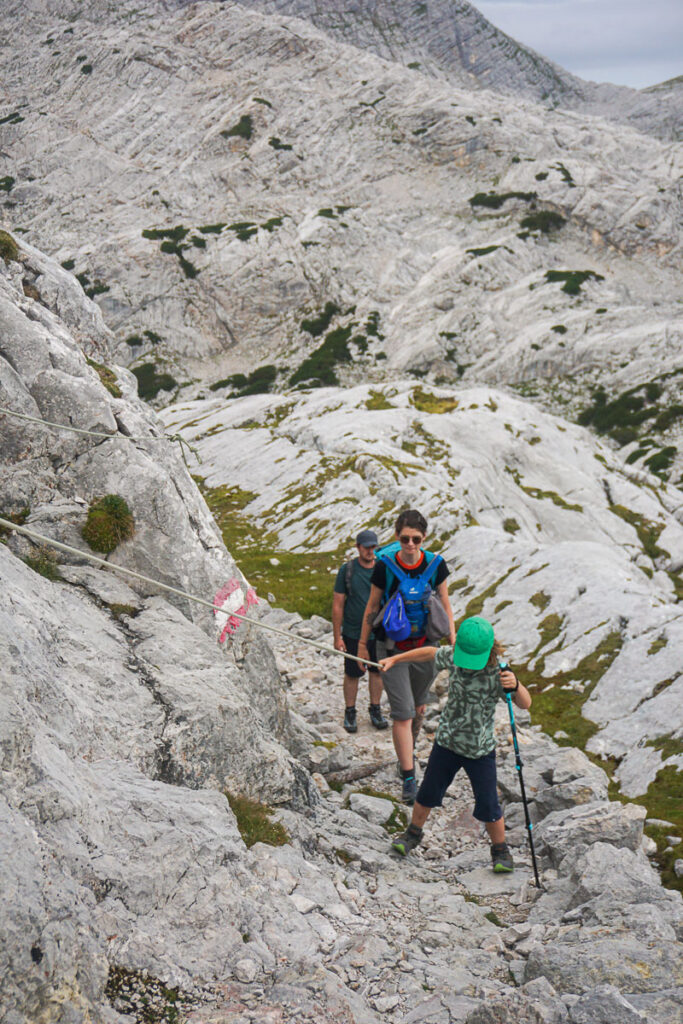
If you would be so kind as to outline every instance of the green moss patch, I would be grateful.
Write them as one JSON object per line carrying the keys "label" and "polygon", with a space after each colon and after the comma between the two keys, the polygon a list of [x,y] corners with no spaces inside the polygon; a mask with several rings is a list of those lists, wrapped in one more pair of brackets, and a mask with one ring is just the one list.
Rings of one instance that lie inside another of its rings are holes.
{"label": "green moss patch", "polygon": [[655,522],[636,512],[622,505],[612,504],[608,509],[635,528],[644,553],[653,560],[662,557],[670,557],[670,553],[664,549],[659,547],[657,541],[664,528],[664,524]]}
{"label": "green moss patch", "polygon": [[333,318],[341,312],[340,308],[334,302],[328,301],[320,314],[309,319],[302,320],[300,326],[301,330],[310,334],[314,337],[320,337],[328,328]]}
{"label": "green moss patch", "polygon": [[531,231],[537,231],[546,234],[559,230],[567,221],[557,212],[544,210],[535,212],[523,218],[520,223],[521,228]]}
{"label": "green moss patch", "polygon": [[157,373],[156,363],[145,363],[139,366],[131,368],[131,372],[135,375],[138,381],[138,394],[141,399],[148,400],[155,398],[159,391],[171,391],[179,385],[174,377],[167,373]]}
{"label": "green moss patch", "polygon": [[478,248],[468,248],[466,251],[467,253],[476,257],[482,257],[487,255],[495,251],[501,247],[498,245],[491,245],[486,247]]}
{"label": "green moss patch", "polygon": [[93,550],[107,554],[114,550],[120,543],[129,539],[133,536],[135,527],[133,516],[125,499],[119,495],[111,494],[92,501],[89,507],[86,523],[81,532],[83,538]]}
{"label": "green moss patch", "polygon": [[520,526],[516,519],[512,517],[504,519],[503,528],[506,533],[514,534],[520,530]]}
{"label": "green moss patch", "polygon": [[322,344],[307,357],[289,380],[291,385],[303,384],[316,387],[333,386],[339,383],[335,370],[337,364],[351,361],[351,353],[347,345],[353,330],[353,325],[343,327],[338,327],[327,334]]}
{"label": "green moss patch", "polygon": [[117,378],[114,372],[109,368],[91,359],[86,357],[86,361],[88,365],[95,369],[103,385],[113,397],[122,398],[122,392],[117,383]]}
{"label": "green moss patch", "polygon": [[54,551],[47,547],[38,547],[35,554],[24,557],[23,560],[27,566],[40,575],[52,581],[56,581],[62,579]]}
{"label": "green moss patch", "polygon": [[537,196],[537,192],[529,192],[511,191],[503,193],[496,193],[491,191],[487,193],[477,193],[469,199],[469,203],[473,208],[478,206],[486,208],[499,209],[510,199],[517,199],[527,202],[532,202],[536,200]]}
{"label": "green moss patch", "polygon": [[248,375],[238,373],[216,382],[210,386],[210,390],[215,391],[230,386],[236,390],[228,397],[243,397],[249,395],[269,392],[277,376],[277,370],[274,365],[269,364],[258,368]]}
{"label": "green moss patch", "polygon": [[114,602],[107,605],[110,611],[115,618],[120,619],[124,617],[136,617],[139,611],[139,610],[136,606],[127,604]]}
{"label": "green moss patch", "polygon": [[658,651],[666,647],[668,643],[668,639],[665,633],[662,633],[651,643],[648,649],[648,655],[656,654]]}
{"label": "green moss patch", "polygon": [[273,810],[266,805],[242,796],[233,795],[226,791],[225,795],[236,819],[238,828],[245,844],[249,848],[256,843],[261,842],[273,846],[281,846],[291,842],[290,837],[284,826],[279,822],[272,820]]}
{"label": "green moss patch", "polygon": [[548,270],[545,275],[546,282],[551,283],[558,282],[562,282],[562,291],[571,295],[578,295],[582,286],[587,280],[604,281],[604,276],[590,270]]}
{"label": "green moss patch", "polygon": [[143,229],[142,237],[153,240],[160,240],[160,252],[167,254],[175,255],[178,259],[181,268],[187,278],[195,278],[200,271],[184,256],[185,251],[191,246],[192,241],[185,241],[190,230],[181,224],[173,228],[157,229]]}
{"label": "green moss patch", "polygon": [[457,408],[458,404],[457,400],[453,398],[438,397],[418,387],[412,391],[410,400],[412,405],[420,411],[433,414],[446,413],[450,412]]}
{"label": "green moss patch", "polygon": [[253,131],[253,124],[251,116],[247,114],[241,116],[238,122],[228,129],[223,130],[219,133],[225,138],[236,137],[242,138],[247,140],[251,139]]}
{"label": "green moss patch", "polygon": [[634,386],[610,400],[603,387],[599,387],[592,395],[592,404],[581,412],[578,419],[580,425],[593,427],[598,434],[607,434],[621,444],[625,444],[637,438],[640,427],[647,421],[656,418],[659,411],[657,402],[661,395],[661,388],[656,382]]}
{"label": "green moss patch", "polygon": [[506,467],[506,472],[511,475],[520,489],[533,498],[540,500],[550,500],[557,506],[570,511],[574,511],[583,512],[583,507],[579,504],[569,503],[557,493],[552,491],[546,491],[536,487],[523,484],[520,477],[519,471]]}
{"label": "green moss patch", "polygon": [[382,392],[371,391],[369,397],[365,403],[366,409],[373,411],[393,409],[393,407]]}
{"label": "green moss patch", "polygon": [[11,176],[5,176],[0,179],[0,192],[10,193],[15,183],[15,178]]}
{"label": "green moss patch", "polygon": [[110,291],[110,287],[103,282],[98,278],[91,282],[88,273],[82,272],[75,275],[85,293],[90,299],[94,299],[98,294],[102,294]]}

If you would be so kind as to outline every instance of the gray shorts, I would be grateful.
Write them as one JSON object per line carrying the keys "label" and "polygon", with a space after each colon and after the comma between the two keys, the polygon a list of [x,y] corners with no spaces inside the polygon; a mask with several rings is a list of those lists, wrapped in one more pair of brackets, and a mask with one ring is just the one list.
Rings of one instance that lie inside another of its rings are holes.
{"label": "gray shorts", "polygon": [[[404,663],[396,665],[387,672],[380,674],[390,707],[390,718],[400,721],[414,719],[416,712],[416,707],[425,704],[435,673],[434,661],[416,663]],[[377,660],[398,653],[391,647],[388,651],[385,642],[377,641]]]}

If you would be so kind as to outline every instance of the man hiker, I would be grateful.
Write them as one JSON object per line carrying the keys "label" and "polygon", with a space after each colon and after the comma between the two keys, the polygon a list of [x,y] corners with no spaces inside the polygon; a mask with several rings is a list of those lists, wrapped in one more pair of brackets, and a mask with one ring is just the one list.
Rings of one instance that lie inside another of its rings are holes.
{"label": "man hiker", "polygon": [[[370,582],[375,564],[375,549],[378,543],[377,534],[367,529],[362,531],[356,536],[357,557],[342,565],[338,572],[334,587],[332,615],[334,645],[337,650],[357,656],[362,621],[370,591]],[[344,679],[343,686],[345,705],[344,727],[349,734],[357,731],[356,703],[359,678],[365,673],[365,666],[347,658],[344,662]],[[382,680],[376,669],[368,670],[370,702],[369,709],[370,721],[375,728],[381,730],[386,729],[389,723],[382,713],[380,706],[382,691]],[[368,638],[366,652],[371,661],[377,661],[374,638]]]}
{"label": "man hiker", "polygon": [[405,857],[421,842],[424,825],[432,808],[442,806],[443,796],[458,771],[463,768],[468,776],[475,801],[473,816],[485,825],[491,844],[492,867],[495,872],[511,872],[514,868],[513,858],[505,840],[505,824],[497,793],[494,723],[495,708],[508,691],[517,707],[527,710],[531,704],[530,694],[504,662],[499,662],[504,651],[495,639],[492,625],[479,615],[464,620],[459,627],[454,646],[433,647],[428,645],[380,661],[383,670],[388,673],[405,664],[431,664],[436,671],[449,669],[449,688],[447,702],[440,718],[428,764],[413,807],[412,819],[405,832],[392,843],[393,849]]}
{"label": "man hiker", "polygon": [[[371,579],[370,596],[365,610],[358,648],[359,657],[369,657],[368,642],[373,626],[377,643],[377,654],[380,661],[396,653],[417,650],[425,645],[431,612],[427,613],[429,598],[441,605],[442,630],[452,644],[455,640],[455,629],[447,589],[448,568],[442,557],[421,548],[427,534],[427,522],[418,510],[406,510],[398,516],[395,526],[397,544],[388,546],[377,558]],[[400,662],[381,674],[391,711],[393,740],[403,780],[402,799],[407,805],[414,802],[417,790],[414,757],[414,748],[417,737],[417,725],[424,715],[427,696],[435,675],[433,659],[410,662]],[[393,630],[387,625],[390,607],[403,594],[408,633],[403,639],[396,639],[389,635]],[[380,607],[385,607],[382,623],[375,624]]]}

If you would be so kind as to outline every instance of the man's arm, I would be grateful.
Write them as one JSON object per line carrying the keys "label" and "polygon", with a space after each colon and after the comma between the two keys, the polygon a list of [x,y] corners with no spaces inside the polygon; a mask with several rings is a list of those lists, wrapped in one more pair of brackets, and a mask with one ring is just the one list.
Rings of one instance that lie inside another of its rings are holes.
{"label": "man's arm", "polygon": [[359,656],[361,656],[361,647],[364,648],[364,653],[367,654],[367,645],[374,621],[380,608],[383,590],[372,583],[370,590],[370,595],[364,611],[359,642]]}
{"label": "man's arm", "polygon": [[447,615],[450,626],[449,637],[449,645],[455,645],[455,628],[452,608],[449,600],[447,580],[445,578],[437,588],[437,593],[443,605]]}
{"label": "man's arm", "polygon": [[332,620],[335,650],[346,651],[346,647],[342,638],[342,626],[346,595],[342,593],[334,592],[333,596],[332,613]]}

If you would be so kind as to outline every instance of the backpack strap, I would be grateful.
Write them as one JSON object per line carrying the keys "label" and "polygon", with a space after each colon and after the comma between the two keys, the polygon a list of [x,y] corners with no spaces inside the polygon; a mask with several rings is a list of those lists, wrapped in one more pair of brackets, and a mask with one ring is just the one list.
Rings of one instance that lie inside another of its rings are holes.
{"label": "backpack strap", "polygon": [[[393,573],[399,581],[399,583],[408,578],[408,574],[400,567],[394,557],[388,554],[382,553],[378,557],[383,563],[387,570],[387,577],[384,595],[384,600],[386,601],[391,583],[390,574]],[[424,554],[426,559],[426,564],[425,568],[418,578],[429,580],[440,564],[443,560],[442,556],[434,553],[430,551],[424,550]]]}
{"label": "backpack strap", "polygon": [[351,586],[351,582],[356,563],[358,562],[358,558],[353,558],[346,563],[345,568],[345,583],[346,597],[350,596]]}
{"label": "backpack strap", "polygon": [[400,582],[409,577],[395,561],[393,557],[387,553],[382,553],[377,558],[385,565],[386,571],[386,577],[384,593],[384,603],[386,603],[391,585],[391,574],[393,574]]}
{"label": "backpack strap", "polygon": [[421,579],[430,580],[433,574],[443,560],[439,554],[435,554],[425,552],[426,555],[431,554],[432,556],[428,562],[426,568],[418,578]]}

